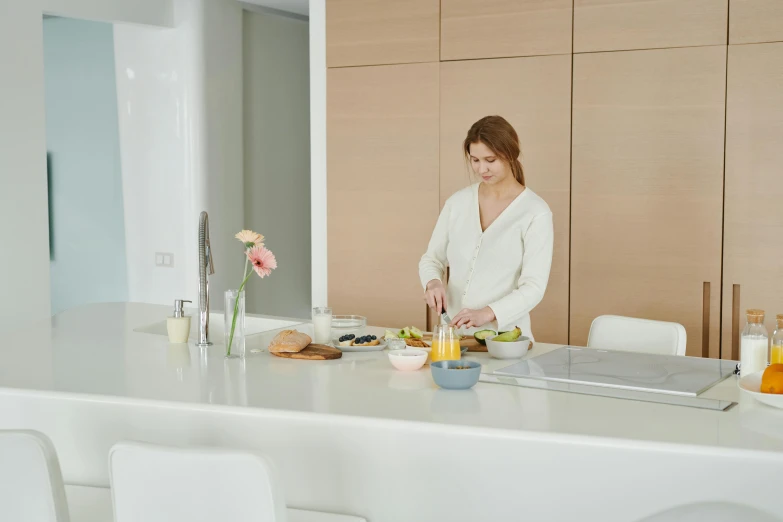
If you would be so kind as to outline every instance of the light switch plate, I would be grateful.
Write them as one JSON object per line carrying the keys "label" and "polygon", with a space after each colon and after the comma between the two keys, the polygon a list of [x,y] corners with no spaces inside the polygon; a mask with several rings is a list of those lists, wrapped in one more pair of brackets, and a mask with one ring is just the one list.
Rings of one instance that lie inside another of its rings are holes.
{"label": "light switch plate", "polygon": [[164,252],[155,252],[155,266],[160,267],[164,267],[169,268],[173,267],[173,254]]}

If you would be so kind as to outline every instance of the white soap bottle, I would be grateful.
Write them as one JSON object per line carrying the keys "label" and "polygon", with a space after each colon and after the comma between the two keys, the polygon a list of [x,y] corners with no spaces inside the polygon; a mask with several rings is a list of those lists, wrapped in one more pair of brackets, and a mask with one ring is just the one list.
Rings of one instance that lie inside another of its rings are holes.
{"label": "white soap bottle", "polygon": [[191,316],[184,316],[183,303],[192,303],[188,300],[174,300],[174,315],[167,318],[167,328],[169,340],[170,343],[187,343],[191,324]]}

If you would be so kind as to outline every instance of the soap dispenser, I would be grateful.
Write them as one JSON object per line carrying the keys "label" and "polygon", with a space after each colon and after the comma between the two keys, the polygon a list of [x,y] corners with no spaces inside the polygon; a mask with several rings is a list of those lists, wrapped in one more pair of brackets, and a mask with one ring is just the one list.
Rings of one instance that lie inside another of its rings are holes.
{"label": "soap dispenser", "polygon": [[174,343],[187,343],[191,324],[191,316],[184,316],[183,304],[192,302],[188,300],[178,300],[180,299],[174,301],[174,315],[167,318],[167,327],[169,342]]}

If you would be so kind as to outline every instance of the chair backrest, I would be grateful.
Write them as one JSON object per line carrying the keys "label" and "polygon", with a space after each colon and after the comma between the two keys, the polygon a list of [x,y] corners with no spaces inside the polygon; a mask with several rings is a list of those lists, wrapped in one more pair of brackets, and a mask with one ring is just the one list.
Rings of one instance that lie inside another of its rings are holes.
{"label": "chair backrest", "polygon": [[0,430],[0,520],[6,521],[69,522],[69,517],[66,494],[55,448],[49,439],[42,433],[24,430]]}
{"label": "chair backrest", "polygon": [[609,315],[598,316],[592,323],[587,343],[588,347],[610,350],[618,350],[671,355],[685,355],[687,337],[685,328],[677,323]]}
{"label": "chair backrest", "polygon": [[115,522],[169,522],[173,521],[210,522],[221,520],[236,522],[286,522],[286,508],[282,487],[270,462],[255,454],[236,451],[208,448],[175,448],[136,443],[125,442],[114,445],[109,454],[109,466]]}

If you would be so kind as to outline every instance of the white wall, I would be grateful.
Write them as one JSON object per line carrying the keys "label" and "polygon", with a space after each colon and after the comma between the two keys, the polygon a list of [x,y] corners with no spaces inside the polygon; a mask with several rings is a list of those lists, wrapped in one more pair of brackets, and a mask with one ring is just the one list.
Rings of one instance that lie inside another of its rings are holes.
{"label": "white wall", "polygon": [[[0,330],[15,328],[50,315],[48,222],[45,142],[42,18],[40,7],[33,1],[0,0],[0,296]],[[5,349],[23,349],[23,347],[5,347]]]}
{"label": "white wall", "polygon": [[[0,122],[0,236],[2,245],[0,255],[0,329],[22,328],[31,321],[50,316],[47,191],[46,186],[42,19],[45,4],[40,0],[0,0]],[[171,0],[53,0],[53,4],[46,4],[51,13],[97,19],[109,18],[113,21],[124,21],[124,16],[135,13],[159,14],[143,20],[165,20],[171,13]],[[133,23],[144,22],[134,16]]]}
{"label": "white wall", "polygon": [[310,86],[311,180],[311,246],[312,268],[312,306],[324,306],[328,304],[327,287],[327,225],[326,114],[326,97],[327,93],[326,72],[326,15],[325,0],[310,0],[309,6]]}
{"label": "white wall", "polygon": [[[176,0],[175,5],[176,29],[165,30],[128,25],[115,27],[115,55],[118,91],[130,301],[173,305],[174,299],[189,299],[197,306],[198,290],[197,242],[199,213],[206,209],[210,218],[210,236],[216,273],[210,277],[210,303],[213,310],[223,309],[223,290],[240,284],[243,262],[241,246],[232,236],[242,228],[242,63],[241,8],[235,0]],[[173,253],[172,268],[155,266],[155,252]]]}
{"label": "white wall", "polygon": [[293,317],[309,318],[311,313],[310,164],[308,22],[245,10],[243,31],[244,45],[244,122],[245,226],[266,235],[266,245],[277,255],[279,266],[270,277],[263,280],[253,277],[249,283],[246,304],[248,312]]}

